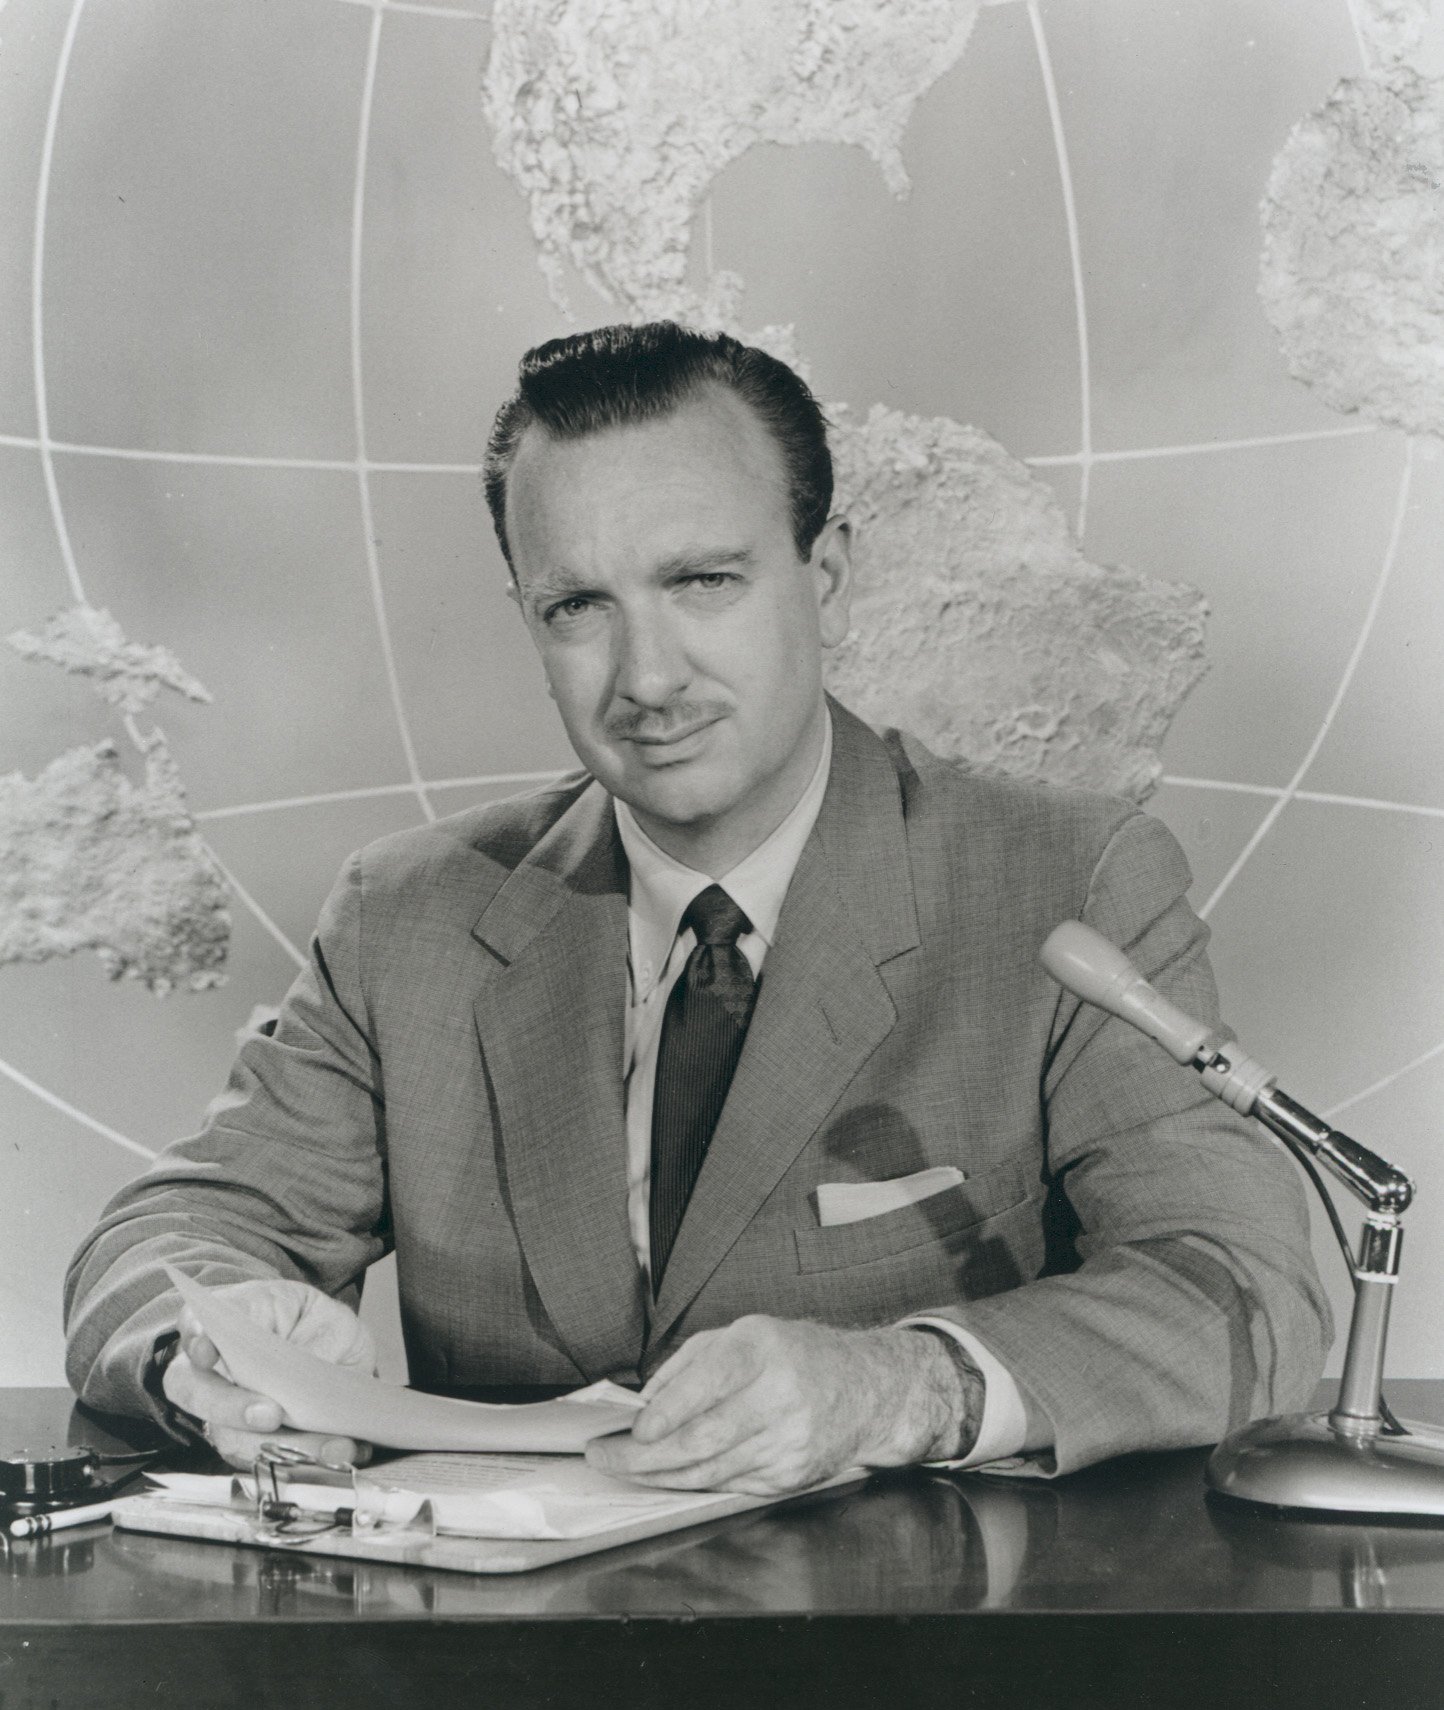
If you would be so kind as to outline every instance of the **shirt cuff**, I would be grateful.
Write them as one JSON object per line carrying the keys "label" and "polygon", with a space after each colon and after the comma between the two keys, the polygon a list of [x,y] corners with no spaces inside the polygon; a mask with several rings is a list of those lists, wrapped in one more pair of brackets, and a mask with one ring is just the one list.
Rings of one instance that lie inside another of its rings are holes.
{"label": "shirt cuff", "polygon": [[1026,1408],[1018,1385],[1006,1367],[973,1335],[948,1318],[919,1316],[902,1321],[902,1327],[925,1327],[952,1337],[985,1379],[983,1414],[974,1445],[965,1457],[927,1464],[960,1469],[1017,1456],[1024,1451],[1028,1433]]}

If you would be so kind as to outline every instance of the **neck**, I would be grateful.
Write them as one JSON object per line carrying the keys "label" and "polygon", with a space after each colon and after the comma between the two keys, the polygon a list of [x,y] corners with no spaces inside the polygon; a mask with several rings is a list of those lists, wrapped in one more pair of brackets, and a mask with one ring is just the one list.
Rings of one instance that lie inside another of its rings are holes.
{"label": "neck", "polygon": [[827,717],[825,702],[819,700],[817,711],[785,764],[759,796],[725,815],[683,825],[658,819],[635,808],[631,809],[638,824],[659,848],[681,863],[716,880],[722,878],[769,838],[800,800],[811,781],[823,751]]}

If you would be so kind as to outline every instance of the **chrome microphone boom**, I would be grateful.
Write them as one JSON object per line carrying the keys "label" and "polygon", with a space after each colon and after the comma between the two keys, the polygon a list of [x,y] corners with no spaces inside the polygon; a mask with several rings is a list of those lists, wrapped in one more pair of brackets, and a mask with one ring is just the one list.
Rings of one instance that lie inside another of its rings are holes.
{"label": "chrome microphone boom", "polygon": [[1301,1145],[1372,1210],[1402,1215],[1412,1200],[1414,1184],[1396,1168],[1349,1136],[1332,1128],[1280,1089],[1272,1073],[1245,1054],[1230,1037],[1184,1014],[1153,988],[1120,949],[1082,921],[1068,921],[1055,928],[1041,949],[1041,962],[1054,979],[1077,996],[1128,1021],[1164,1047],[1180,1063],[1196,1069],[1208,1090],[1242,1114],[1255,1117],[1281,1138]]}

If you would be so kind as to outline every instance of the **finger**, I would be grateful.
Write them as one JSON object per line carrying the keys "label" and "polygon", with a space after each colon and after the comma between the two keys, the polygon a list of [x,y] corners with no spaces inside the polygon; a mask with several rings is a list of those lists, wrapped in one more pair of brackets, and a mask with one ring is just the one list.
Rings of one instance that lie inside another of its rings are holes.
{"label": "finger", "polygon": [[322,1433],[310,1433],[286,1429],[276,1432],[265,1433],[257,1439],[261,1443],[280,1442],[299,1451],[316,1461],[327,1465],[344,1467],[365,1465],[370,1461],[373,1451],[371,1444],[348,1437]]}
{"label": "finger", "polygon": [[203,1369],[213,1369],[219,1361],[219,1353],[211,1339],[203,1329],[189,1306],[183,1306],[177,1324],[182,1348],[193,1364]]}
{"label": "finger", "polygon": [[696,1421],[735,1405],[746,1410],[753,1399],[750,1394],[761,1374],[750,1369],[752,1364],[748,1349],[720,1357],[696,1360],[680,1371],[670,1385],[645,1404],[633,1421],[631,1435],[640,1443],[656,1443],[679,1432]]}
{"label": "finger", "polygon": [[317,1356],[334,1364],[360,1367],[369,1372],[375,1369],[376,1353],[373,1339],[368,1329],[350,1309],[314,1290],[290,1338]]}
{"label": "finger", "polygon": [[363,1466],[370,1461],[373,1451],[371,1445],[348,1438],[324,1434],[299,1432],[286,1429],[258,1433],[213,1426],[207,1436],[218,1455],[234,1467],[250,1471],[262,1449],[269,1444],[281,1444],[298,1451],[313,1460],[332,1467]]}
{"label": "finger", "polygon": [[768,1475],[766,1445],[760,1432],[717,1453],[675,1465],[653,1465],[648,1451],[629,1445],[626,1438],[595,1440],[586,1447],[587,1461],[603,1471],[649,1487],[694,1490],[729,1488],[760,1493],[782,1488]]}
{"label": "finger", "polygon": [[169,1399],[179,1408],[215,1426],[266,1432],[281,1428],[283,1410],[274,1400],[229,1382],[215,1373],[194,1366],[184,1352],[167,1366],[161,1384]]}
{"label": "finger", "polygon": [[642,1388],[640,1395],[644,1403],[653,1399],[670,1385],[676,1377],[683,1373],[714,1338],[711,1332],[703,1332],[690,1338],[673,1354],[667,1359]]}
{"label": "finger", "polygon": [[633,1434],[599,1439],[596,1464],[629,1476],[639,1472],[664,1472],[700,1464],[751,1440],[767,1427],[768,1421],[735,1399],[711,1409],[658,1440],[642,1439]]}

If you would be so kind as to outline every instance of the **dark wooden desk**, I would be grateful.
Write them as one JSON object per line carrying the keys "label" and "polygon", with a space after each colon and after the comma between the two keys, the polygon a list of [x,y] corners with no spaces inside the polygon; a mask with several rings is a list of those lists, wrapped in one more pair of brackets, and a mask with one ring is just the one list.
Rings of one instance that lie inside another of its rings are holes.
{"label": "dark wooden desk", "polygon": [[[118,1710],[135,1704],[213,1710],[223,1707],[421,1705],[644,1707],[1006,1705],[1015,1710],[1060,1706],[1325,1705],[1361,1710],[1444,1705],[1444,1528],[1279,1521],[1204,1500],[1201,1452],[1129,1457],[1050,1485],[911,1472],[879,1477],[862,1489],[723,1522],[517,1578],[491,1579],[242,1550],[89,1527],[0,1551],[0,1710]],[[0,1440],[115,1443],[60,1391],[0,1391]],[[1390,1385],[1396,1412],[1444,1422],[1444,1383]]]}

